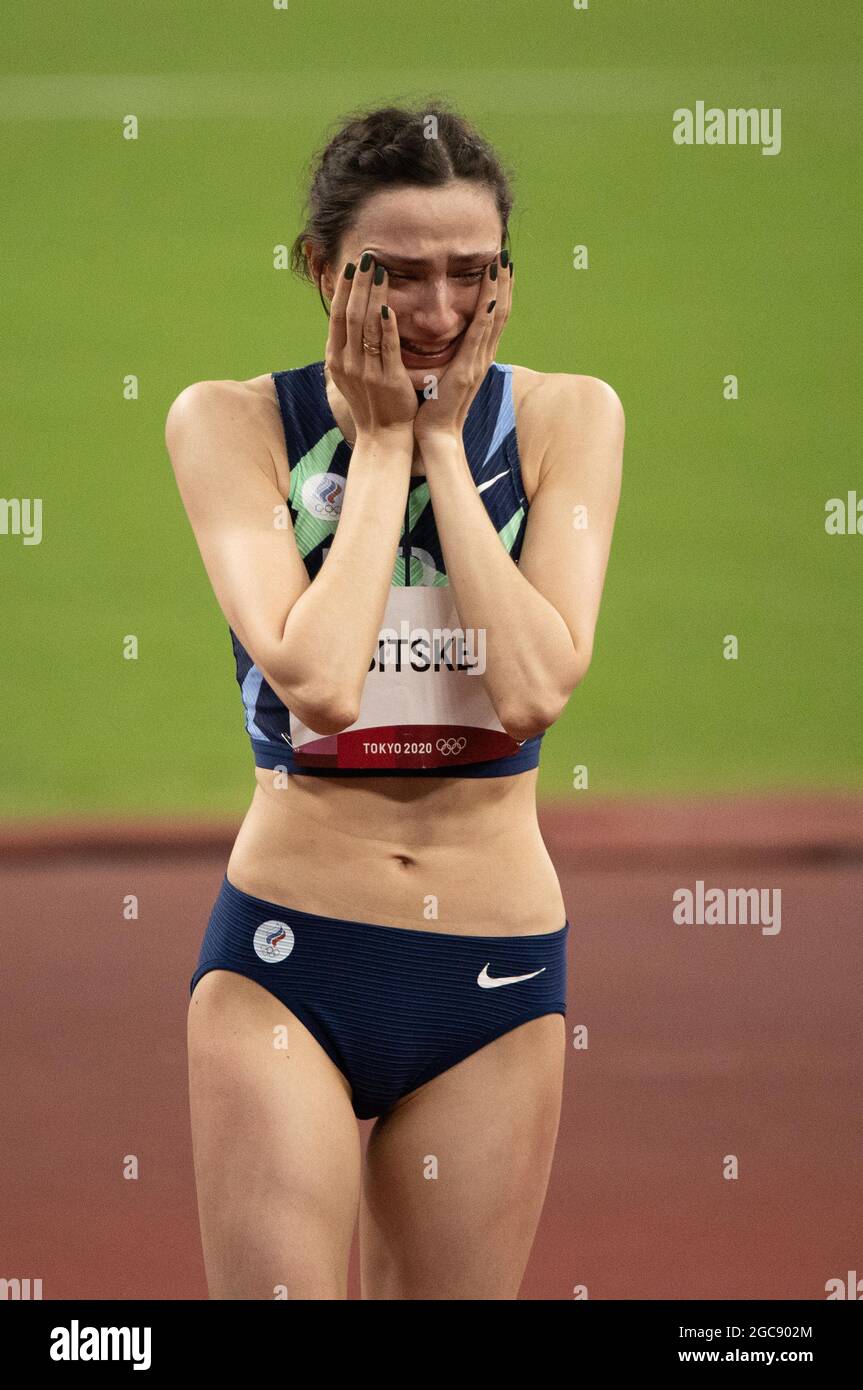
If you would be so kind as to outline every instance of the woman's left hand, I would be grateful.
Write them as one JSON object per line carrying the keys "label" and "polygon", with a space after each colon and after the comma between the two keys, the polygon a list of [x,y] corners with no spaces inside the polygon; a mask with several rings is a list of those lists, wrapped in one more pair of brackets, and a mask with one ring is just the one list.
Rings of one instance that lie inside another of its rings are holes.
{"label": "woman's left hand", "polygon": [[489,266],[482,281],[473,318],[465,331],[461,344],[438,384],[437,396],[422,401],[414,421],[414,436],[419,446],[433,437],[444,435],[461,439],[464,423],[473,400],[495,357],[497,346],[509,314],[512,295],[513,265],[507,251],[502,251]]}

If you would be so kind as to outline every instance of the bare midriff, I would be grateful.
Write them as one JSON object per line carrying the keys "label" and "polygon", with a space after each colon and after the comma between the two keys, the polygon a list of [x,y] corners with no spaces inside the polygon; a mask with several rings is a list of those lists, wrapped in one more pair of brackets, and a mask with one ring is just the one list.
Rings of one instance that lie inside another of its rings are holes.
{"label": "bare midriff", "polygon": [[537,769],[496,778],[281,775],[256,767],[257,787],[227,864],[227,878],[236,888],[271,902],[310,913],[387,926],[474,935],[529,935],[559,930],[567,919],[557,875],[542,838],[536,815]]}

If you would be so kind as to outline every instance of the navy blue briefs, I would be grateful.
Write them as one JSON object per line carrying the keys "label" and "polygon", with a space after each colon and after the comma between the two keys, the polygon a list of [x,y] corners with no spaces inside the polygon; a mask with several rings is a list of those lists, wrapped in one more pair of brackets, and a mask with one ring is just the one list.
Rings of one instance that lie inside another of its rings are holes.
{"label": "navy blue briefs", "polygon": [[275,996],[307,1027],[350,1084],[354,1114],[362,1120],[382,1115],[404,1096],[522,1023],[552,1013],[566,1014],[568,922],[552,933],[517,936],[485,936],[402,928],[315,915],[254,897],[234,887],[225,876],[210,916],[189,993],[210,969],[228,970],[253,979]]}

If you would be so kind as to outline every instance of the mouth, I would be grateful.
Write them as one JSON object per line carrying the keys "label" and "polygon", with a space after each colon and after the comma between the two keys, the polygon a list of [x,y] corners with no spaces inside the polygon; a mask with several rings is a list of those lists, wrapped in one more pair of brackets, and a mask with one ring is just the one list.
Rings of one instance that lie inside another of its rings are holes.
{"label": "mouth", "polygon": [[457,346],[463,335],[459,335],[443,344],[425,344],[405,338],[400,339],[401,352],[403,359],[415,359],[418,363],[433,364],[446,360]]}

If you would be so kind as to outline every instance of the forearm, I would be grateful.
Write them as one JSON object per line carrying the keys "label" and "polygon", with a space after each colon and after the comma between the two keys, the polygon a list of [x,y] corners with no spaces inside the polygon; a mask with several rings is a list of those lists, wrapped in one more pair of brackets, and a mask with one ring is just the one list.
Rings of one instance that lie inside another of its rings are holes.
{"label": "forearm", "polygon": [[330,548],[317,576],[292,606],[284,628],[282,669],[289,673],[290,684],[309,701],[346,714],[357,709],[387,602],[408,492],[413,439],[411,426],[370,437],[359,437],[353,449],[342,507]]}
{"label": "forearm", "polygon": [[436,439],[421,444],[438,532],[461,626],[486,631],[486,668],[482,678],[493,706],[504,728],[520,740],[534,735],[555,721],[578,678],[579,663],[570,633],[560,614],[523,576],[500,540],[477,490],[460,439]]}

